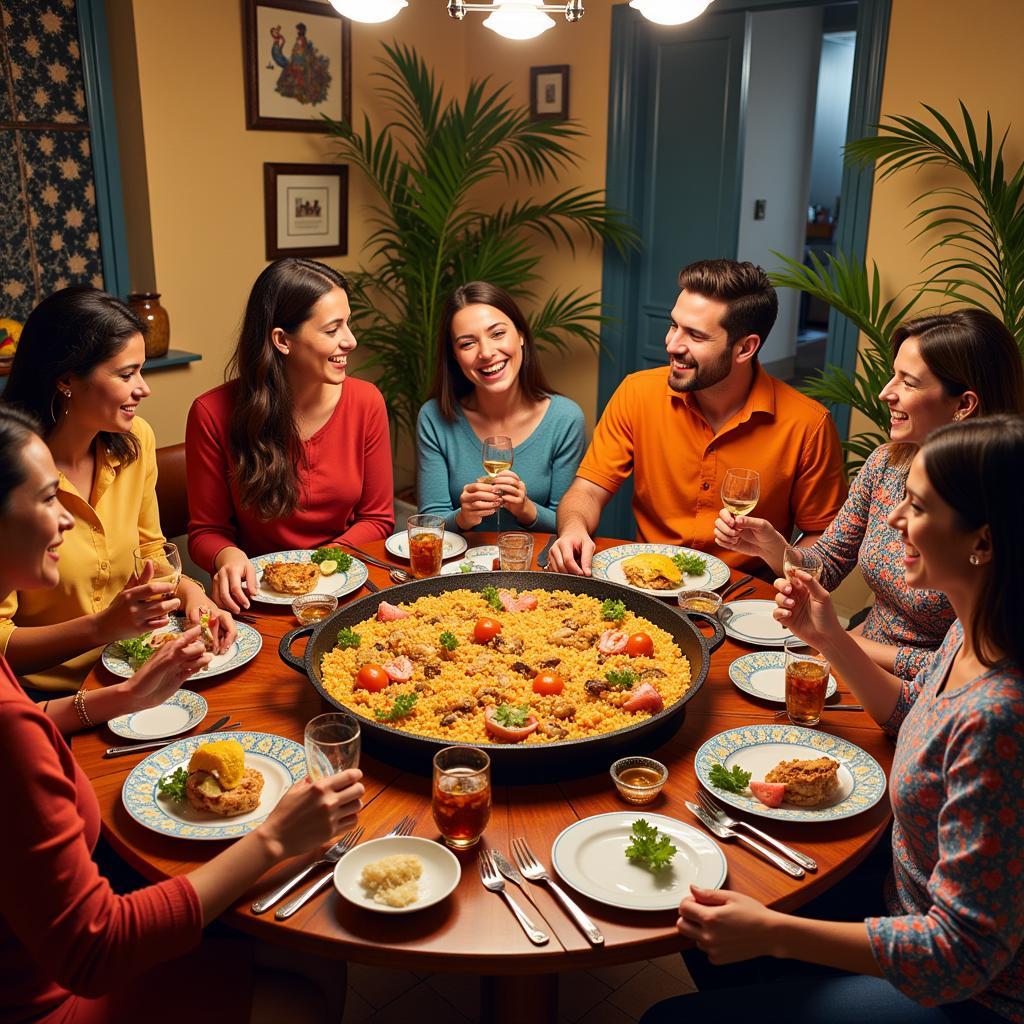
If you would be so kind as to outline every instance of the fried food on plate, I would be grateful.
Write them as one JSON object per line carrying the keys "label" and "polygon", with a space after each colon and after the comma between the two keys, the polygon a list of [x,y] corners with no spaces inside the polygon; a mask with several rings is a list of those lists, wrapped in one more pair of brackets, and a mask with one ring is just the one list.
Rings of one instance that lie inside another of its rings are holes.
{"label": "fried food on plate", "polygon": [[263,581],[273,589],[281,593],[290,594],[304,594],[313,591],[320,576],[319,567],[309,562],[301,563],[273,562],[263,568]]}
{"label": "fried food on plate", "polygon": [[765,782],[785,784],[785,801],[800,806],[816,806],[834,798],[839,788],[838,775],[839,762],[827,757],[814,759],[782,761],[765,775]]}
{"label": "fried food on plate", "polygon": [[665,555],[657,554],[640,554],[622,561],[622,568],[627,580],[631,585],[647,589],[662,590],[676,589],[682,585],[682,573],[672,559]]}
{"label": "fried food on plate", "polygon": [[239,815],[255,809],[259,804],[264,778],[257,769],[245,766],[243,748],[237,740],[229,739],[201,745],[192,755],[189,763],[186,793],[190,805],[194,808],[209,811],[227,817]]}

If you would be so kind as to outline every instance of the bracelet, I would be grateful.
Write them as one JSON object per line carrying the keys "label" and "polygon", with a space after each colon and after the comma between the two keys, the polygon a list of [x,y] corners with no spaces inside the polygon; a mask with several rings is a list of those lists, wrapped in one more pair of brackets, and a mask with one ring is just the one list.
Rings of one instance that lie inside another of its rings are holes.
{"label": "bracelet", "polygon": [[92,728],[95,724],[91,719],[85,707],[85,699],[84,701],[85,689],[76,692],[73,699],[73,705],[84,728]]}
{"label": "bracelet", "polygon": [[205,596],[207,592],[205,586],[199,581],[187,575],[183,574],[179,577],[179,581],[187,581],[193,584],[200,589]]}

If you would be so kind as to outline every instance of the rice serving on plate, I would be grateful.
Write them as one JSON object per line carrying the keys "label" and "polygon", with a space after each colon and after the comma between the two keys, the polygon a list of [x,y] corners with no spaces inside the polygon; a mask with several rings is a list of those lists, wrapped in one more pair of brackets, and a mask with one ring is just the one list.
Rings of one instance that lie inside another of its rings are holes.
{"label": "rice serving on plate", "polygon": [[[391,723],[400,730],[453,743],[492,743],[485,725],[485,711],[503,705],[520,708],[526,704],[540,726],[522,742],[537,745],[563,739],[585,739],[634,725],[651,717],[653,710],[627,710],[623,707],[642,686],[654,686],[666,708],[681,698],[690,687],[690,665],[669,633],[627,610],[619,623],[602,619],[600,599],[564,591],[504,591],[510,601],[528,604],[534,599],[537,607],[524,611],[495,610],[477,591],[455,590],[399,606],[408,616],[391,621],[365,620],[352,627],[360,646],[335,649],[322,656],[323,687],[339,702],[372,719],[392,714],[399,696],[417,697],[410,711]],[[386,667],[391,660],[408,658],[413,667],[410,677],[374,693],[355,685],[358,672],[366,662]],[[652,656],[603,655],[597,647],[602,633],[613,628],[627,634],[646,633],[654,643]],[[541,672],[556,672],[566,684],[561,694],[544,696],[533,691],[534,676]],[[474,643],[474,625],[485,616],[501,623],[501,632],[489,644]],[[607,673],[625,670],[635,674],[633,689],[617,689],[606,682]],[[457,644],[450,652],[441,643],[441,633],[454,634]]]}
{"label": "rice serving on plate", "polygon": [[400,908],[409,906],[419,898],[418,881],[422,874],[422,865],[420,859],[413,855],[392,855],[366,865],[361,872],[360,883],[378,904]]}

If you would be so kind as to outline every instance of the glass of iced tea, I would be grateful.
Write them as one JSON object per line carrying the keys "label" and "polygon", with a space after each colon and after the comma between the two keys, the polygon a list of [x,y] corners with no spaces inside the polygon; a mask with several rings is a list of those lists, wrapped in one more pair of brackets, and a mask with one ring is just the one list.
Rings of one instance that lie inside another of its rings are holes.
{"label": "glass of iced tea", "polygon": [[413,574],[417,579],[439,575],[442,563],[444,530],[444,519],[440,516],[425,514],[409,516],[407,525],[411,568]]}
{"label": "glass of iced tea", "polygon": [[446,844],[457,850],[470,848],[478,842],[490,818],[492,800],[490,774],[490,757],[483,751],[469,746],[452,746],[439,751],[434,758],[432,808],[434,819]]}
{"label": "glass of iced tea", "polygon": [[811,727],[818,725],[823,710],[830,671],[829,662],[821,655],[787,642],[785,646],[785,698],[787,714],[792,724]]}

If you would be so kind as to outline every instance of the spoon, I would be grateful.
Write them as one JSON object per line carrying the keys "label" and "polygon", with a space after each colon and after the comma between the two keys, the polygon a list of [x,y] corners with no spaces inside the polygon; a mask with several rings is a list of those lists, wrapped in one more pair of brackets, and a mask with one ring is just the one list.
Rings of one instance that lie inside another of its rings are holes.
{"label": "spoon", "polygon": [[393,568],[389,570],[389,576],[392,581],[396,583],[404,583],[412,581],[415,577],[410,573],[404,570],[397,568]]}

